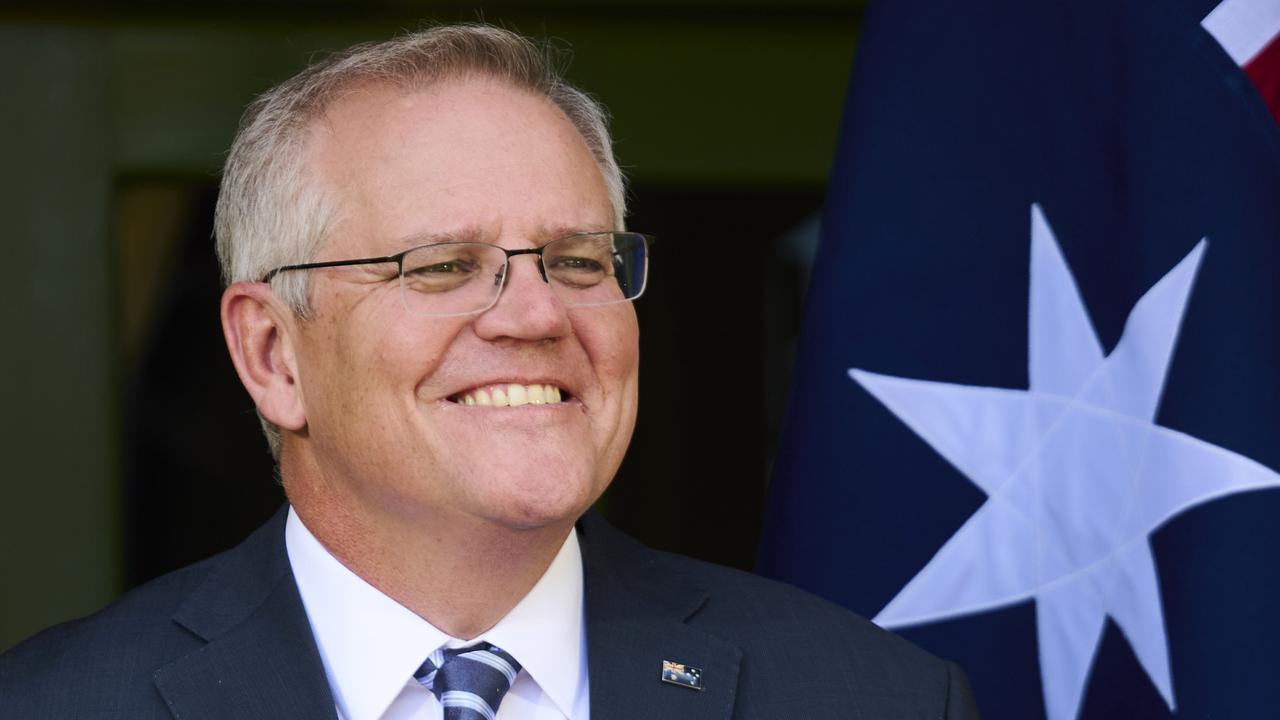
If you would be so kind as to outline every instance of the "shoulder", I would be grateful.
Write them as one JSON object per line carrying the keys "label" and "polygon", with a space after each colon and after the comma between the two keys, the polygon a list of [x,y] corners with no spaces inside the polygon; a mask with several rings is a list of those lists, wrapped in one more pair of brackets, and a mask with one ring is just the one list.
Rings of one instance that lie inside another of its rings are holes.
{"label": "shoulder", "polygon": [[812,661],[851,663],[867,668],[878,667],[889,671],[914,669],[929,674],[945,673],[945,663],[900,637],[879,627],[855,613],[799,588],[746,572],[668,553],[652,551],[657,556],[656,563],[666,572],[681,575],[690,581],[708,589],[708,600],[690,622],[696,625],[730,634],[744,647],[768,650],[786,647],[803,647]]}
{"label": "shoulder", "polygon": [[73,708],[76,698],[98,694],[93,715],[128,716],[132,703],[126,699],[132,694],[153,695],[151,676],[156,669],[199,646],[200,642],[171,619],[185,597],[203,582],[220,558],[216,557],[160,577],[129,592],[95,614],[46,629],[0,655],[0,714],[22,716],[78,715]]}
{"label": "shoulder", "polygon": [[589,554],[599,554],[605,563],[587,561],[587,567],[604,564],[621,576],[638,592],[655,595],[699,589],[706,592],[706,600],[691,617],[691,624],[736,634],[740,643],[767,645],[792,642],[817,643],[824,647],[834,638],[845,644],[856,640],[855,649],[901,659],[905,663],[930,665],[942,663],[908,642],[842,607],[793,586],[746,572],[683,556],[652,549],[613,528],[597,516],[587,515],[582,525],[590,546]]}
{"label": "shoulder", "polygon": [[656,587],[704,589],[706,598],[685,621],[691,626],[732,643],[742,649],[738,704],[744,718],[752,716],[751,708],[802,706],[807,717],[977,717],[966,679],[957,666],[938,658],[848,610],[808,592],[758,575],[651,549],[593,519],[584,528],[602,536],[611,560],[648,577]]}
{"label": "shoulder", "polygon": [[207,647],[208,640],[252,615],[291,574],[284,546],[284,509],[235,548],[154,580],[131,591],[93,615],[47,629],[0,655],[0,717],[51,717],[138,718],[170,716],[154,682],[157,672]]}

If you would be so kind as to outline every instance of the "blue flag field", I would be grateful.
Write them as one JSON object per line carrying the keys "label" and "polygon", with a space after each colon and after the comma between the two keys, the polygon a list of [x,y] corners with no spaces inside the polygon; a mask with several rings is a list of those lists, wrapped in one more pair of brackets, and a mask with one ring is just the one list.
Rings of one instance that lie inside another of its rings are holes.
{"label": "blue flag field", "polygon": [[987,720],[1066,720],[1277,717],[1275,691],[1280,672],[1280,131],[1264,81],[1280,66],[1280,4],[1270,0],[992,0],[981,2],[890,0],[869,8],[848,93],[780,451],[776,460],[759,570],[850,608],[965,668]]}

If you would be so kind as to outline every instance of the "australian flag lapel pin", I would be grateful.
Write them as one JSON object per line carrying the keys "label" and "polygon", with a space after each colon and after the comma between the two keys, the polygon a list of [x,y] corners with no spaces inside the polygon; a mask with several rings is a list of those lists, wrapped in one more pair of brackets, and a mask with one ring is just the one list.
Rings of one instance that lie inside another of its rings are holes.
{"label": "australian flag lapel pin", "polygon": [[702,669],[669,660],[663,660],[661,681],[699,691],[704,690],[702,682]]}

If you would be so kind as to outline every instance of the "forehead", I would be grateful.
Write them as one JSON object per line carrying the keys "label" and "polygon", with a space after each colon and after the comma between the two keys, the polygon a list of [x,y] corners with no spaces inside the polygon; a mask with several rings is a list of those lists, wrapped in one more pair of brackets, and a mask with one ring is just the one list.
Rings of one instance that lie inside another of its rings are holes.
{"label": "forehead", "polygon": [[560,109],[545,97],[488,78],[459,78],[415,89],[386,84],[360,86],[341,96],[313,123],[309,140],[309,164],[340,201],[340,222],[363,242],[385,242],[422,233],[462,232],[498,235],[543,227],[597,229],[608,227],[611,214],[604,178],[584,140]]}

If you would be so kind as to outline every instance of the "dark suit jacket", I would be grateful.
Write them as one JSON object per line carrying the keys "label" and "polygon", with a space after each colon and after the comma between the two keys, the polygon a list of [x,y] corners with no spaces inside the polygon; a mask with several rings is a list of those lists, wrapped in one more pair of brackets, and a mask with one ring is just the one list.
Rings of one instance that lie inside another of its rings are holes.
{"label": "dark suit jacket", "polygon": [[[837,718],[892,720],[977,717],[962,672],[842,609],[796,589],[733,570],[650,550],[589,513],[579,525],[585,574],[591,709],[594,720],[624,719]],[[92,616],[46,630],[0,657],[0,718],[182,718],[186,719],[335,718],[334,703],[285,552],[283,510],[235,549],[153,581]],[[702,668],[703,691],[659,681],[663,659]]]}

